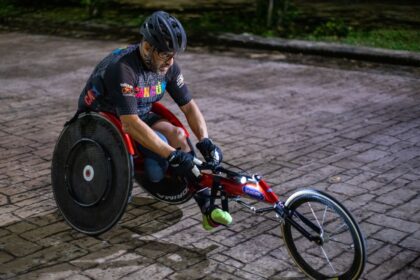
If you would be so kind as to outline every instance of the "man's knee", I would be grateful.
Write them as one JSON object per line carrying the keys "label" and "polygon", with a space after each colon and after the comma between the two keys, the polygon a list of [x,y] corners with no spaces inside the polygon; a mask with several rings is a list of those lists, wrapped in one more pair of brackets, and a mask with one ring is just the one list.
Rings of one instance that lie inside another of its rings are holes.
{"label": "man's knee", "polygon": [[171,131],[170,139],[172,140],[170,141],[174,146],[175,148],[179,148],[184,146],[186,141],[186,135],[183,129],[178,127],[175,127],[175,125]]}
{"label": "man's knee", "polygon": [[153,126],[152,127],[153,129],[158,131],[165,135],[170,145],[176,148],[186,149],[187,137],[185,132],[183,128],[178,128],[180,127],[175,126],[168,122],[159,122]]}
{"label": "man's knee", "polygon": [[175,127],[175,132],[176,138],[180,140],[181,141],[185,141],[186,139],[186,135],[184,131],[185,130],[179,127]]}

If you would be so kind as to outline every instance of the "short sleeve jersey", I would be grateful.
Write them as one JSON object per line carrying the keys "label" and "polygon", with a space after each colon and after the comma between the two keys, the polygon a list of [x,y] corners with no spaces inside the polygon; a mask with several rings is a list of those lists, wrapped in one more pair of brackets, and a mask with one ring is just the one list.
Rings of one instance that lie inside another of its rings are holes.
{"label": "short sleeve jersey", "polygon": [[116,49],[106,57],[96,66],[79,98],[79,111],[93,110],[94,111],[105,111],[114,113],[118,115],[125,115],[136,114],[143,119],[151,109],[153,103],[159,101],[164,95],[166,90],[176,103],[180,106],[187,104],[192,98],[190,93],[187,87],[184,83],[184,79],[180,69],[176,62],[170,67],[165,75],[160,75],[149,70],[142,61],[139,51],[139,44],[120,49]]}

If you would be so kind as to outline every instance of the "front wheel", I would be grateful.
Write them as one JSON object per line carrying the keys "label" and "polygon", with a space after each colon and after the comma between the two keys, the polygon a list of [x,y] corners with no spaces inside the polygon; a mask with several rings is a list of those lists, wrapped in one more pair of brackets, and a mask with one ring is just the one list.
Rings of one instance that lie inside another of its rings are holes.
{"label": "front wheel", "polygon": [[[305,274],[314,279],[358,279],[362,273],[366,262],[366,252],[364,238],[356,222],[349,212],[336,200],[330,196],[322,192],[314,190],[302,190],[292,195],[285,203],[286,218],[282,226],[283,237],[290,254],[296,263]],[[312,235],[313,240],[311,242],[305,235]],[[296,229],[300,226],[305,234],[301,230]]]}

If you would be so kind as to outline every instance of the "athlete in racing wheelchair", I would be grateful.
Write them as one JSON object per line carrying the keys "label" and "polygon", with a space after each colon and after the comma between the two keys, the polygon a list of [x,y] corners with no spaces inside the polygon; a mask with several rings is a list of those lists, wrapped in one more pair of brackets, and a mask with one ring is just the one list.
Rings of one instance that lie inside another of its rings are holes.
{"label": "athlete in racing wheelchair", "polygon": [[[188,132],[184,128],[175,125],[162,116],[162,112],[168,116],[175,118],[161,106],[156,104],[167,91],[183,112],[191,129],[199,141],[196,146],[207,162],[218,164],[222,159],[222,150],[209,139],[205,120],[186,85],[179,66],[174,60],[177,55],[185,50],[187,41],[186,34],[180,22],[174,17],[163,11],[157,11],[144,21],[140,29],[141,43],[114,50],[98,64],[89,78],[78,102],[78,118],[84,112],[100,112],[109,119],[113,119],[116,125],[120,121],[123,129],[122,134],[127,133],[137,144],[135,148],[143,155],[144,176],[136,177],[144,187],[152,192],[156,189],[171,188],[190,180],[195,180],[199,173],[193,162],[194,150],[187,136]],[[230,214],[218,207],[210,206],[209,199],[210,191],[205,188],[195,193],[194,197],[203,215],[203,227],[208,231],[221,224],[226,225],[232,222]],[[81,180],[84,185],[91,181],[97,168],[82,163],[79,171],[84,177],[75,180]],[[73,151],[74,156],[70,156],[64,161],[66,178],[73,176],[67,167],[75,164],[69,164],[69,160],[76,161],[78,155]],[[82,150],[100,150],[87,139]],[[107,161],[107,156],[98,156],[97,161]],[[75,197],[84,190],[71,191]],[[79,149],[75,143],[70,149]],[[161,115],[156,113],[156,108],[160,108]],[[168,171],[175,176],[165,176]],[[92,152],[97,155],[106,152]],[[79,204],[87,204],[79,199]],[[91,194],[93,198],[100,196]],[[87,199],[88,204],[94,202]]]}
{"label": "athlete in racing wheelchair", "polygon": [[[356,221],[341,203],[328,194],[314,189],[306,189],[295,192],[285,202],[281,200],[261,176],[249,173],[239,168],[239,172],[218,165],[222,159],[221,150],[209,139],[204,119],[185,84],[179,67],[174,61],[174,56],[184,50],[186,45],[186,34],[178,20],[164,12],[156,12],[147,19],[141,28],[142,39],[140,44],[116,50],[99,63],[91,75],[80,97],[78,110],[75,116],[65,124],[55,147],[52,162],[52,188],[57,205],[67,222],[78,231],[93,235],[102,233],[110,229],[122,216],[130,198],[134,177],[152,196],[169,203],[182,203],[194,196],[203,214],[203,226],[208,231],[221,224],[226,225],[233,221],[228,211],[228,201],[235,201],[256,214],[273,212],[280,225],[284,241],[292,258],[303,272],[312,279],[358,279],[363,272],[366,261],[366,248],[363,235]],[[166,89],[184,113],[192,131],[199,140],[197,147],[204,156],[206,163],[197,160],[187,131],[176,117],[159,102]],[[244,196],[255,201],[267,203],[268,207],[258,208],[240,199]],[[216,199],[220,199],[222,209],[215,206]]]}

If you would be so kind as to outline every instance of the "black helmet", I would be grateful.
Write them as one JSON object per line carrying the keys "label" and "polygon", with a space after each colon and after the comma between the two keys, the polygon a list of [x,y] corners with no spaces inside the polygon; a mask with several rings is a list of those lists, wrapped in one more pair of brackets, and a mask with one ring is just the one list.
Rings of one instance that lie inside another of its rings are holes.
{"label": "black helmet", "polygon": [[183,52],[186,47],[186,42],[187,40],[185,31],[183,27],[179,21],[174,17],[163,11],[157,11],[145,20],[140,29],[140,33],[143,37],[143,38],[160,51],[165,52]]}

